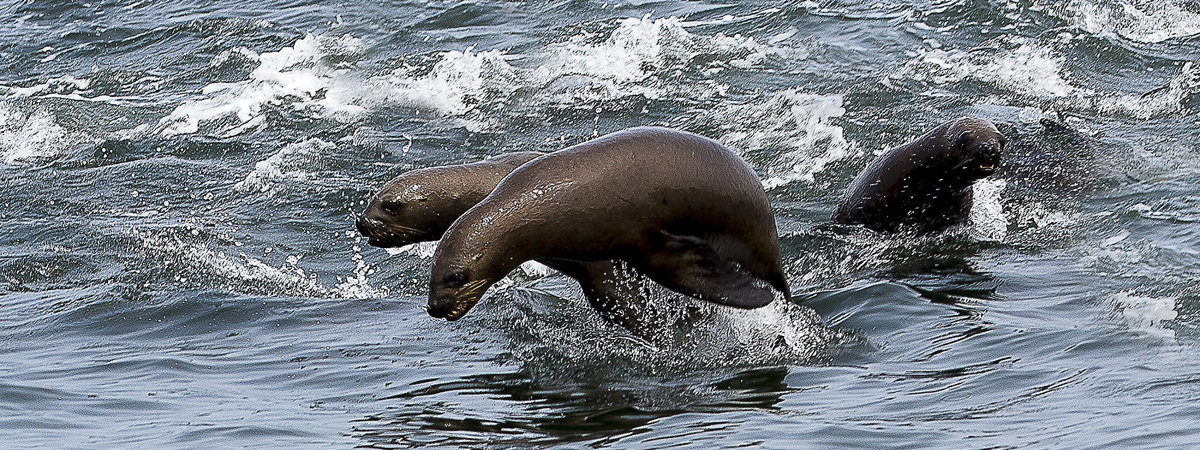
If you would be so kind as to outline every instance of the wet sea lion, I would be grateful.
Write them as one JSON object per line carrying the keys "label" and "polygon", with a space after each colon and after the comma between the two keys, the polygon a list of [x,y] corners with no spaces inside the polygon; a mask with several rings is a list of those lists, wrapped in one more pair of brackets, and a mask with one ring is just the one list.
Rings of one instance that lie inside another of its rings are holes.
{"label": "wet sea lion", "polygon": [[[502,179],[522,164],[545,154],[536,152],[515,152],[496,156],[474,163],[426,168],[405,172],[388,182],[370,201],[355,224],[370,245],[383,248],[399,247],[420,242],[439,240],[453,221],[487,196]],[[643,277],[626,265],[610,260],[590,262],[560,261],[541,261],[549,266],[578,281],[589,304],[606,320],[623,327],[638,336],[653,340],[657,328],[640,308],[648,294],[642,291]]]}
{"label": "wet sea lion", "polygon": [[451,224],[436,250],[431,271],[428,314],[456,321],[478,302],[488,288],[525,261],[562,262],[624,260],[640,273],[671,290],[700,299],[742,308],[762,307],[774,299],[776,290],[786,298],[791,298],[782,267],[776,225],[769,201],[756,174],[740,157],[717,142],[695,134],[656,127],[640,127],[617,132],[534,159],[512,172],[482,201]]}
{"label": "wet sea lion", "polygon": [[369,245],[383,248],[398,247],[414,243],[439,240],[447,228],[464,212],[485,198],[501,180],[519,166],[544,154],[537,152],[514,152],[499,155],[474,163],[426,168],[406,172],[389,181],[369,202],[364,212],[359,216],[356,225],[361,234],[369,239]]}
{"label": "wet sea lion", "polygon": [[965,221],[969,216],[973,199],[972,182],[996,172],[1006,140],[989,120],[964,117],[941,124],[921,137],[883,153],[853,180],[833,214],[832,222],[844,224],[859,224],[876,231],[889,232],[910,229],[922,233],[938,231]]}

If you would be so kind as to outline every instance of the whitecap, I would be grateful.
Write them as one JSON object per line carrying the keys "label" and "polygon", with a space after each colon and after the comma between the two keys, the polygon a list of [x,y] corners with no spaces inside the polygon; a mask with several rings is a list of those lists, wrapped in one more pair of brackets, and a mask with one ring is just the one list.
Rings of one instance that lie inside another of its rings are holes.
{"label": "whitecap", "polygon": [[58,124],[55,117],[47,111],[38,111],[28,114],[0,102],[0,162],[11,165],[49,160],[55,158],[71,147],[88,141],[88,137],[82,134],[70,132]]}
{"label": "whitecap", "polygon": [[979,81],[1011,94],[1012,98],[1023,105],[1045,103],[1049,108],[1082,110],[1144,119],[1183,112],[1183,100],[1200,89],[1200,69],[1189,62],[1162,87],[1146,94],[1107,92],[1075,85],[1069,78],[1065,68],[1066,57],[1028,40],[1014,39],[1016,45],[1007,49],[981,49],[970,52],[958,50],[925,50],[907,64],[905,69],[893,77],[929,82],[940,86],[970,80]]}
{"label": "whitecap", "polygon": [[[290,47],[256,56],[260,65],[243,81],[231,83],[212,83],[202,89],[201,98],[181,104],[159,122],[160,133],[165,136],[199,133],[202,125],[213,124],[220,120],[233,120],[233,125],[221,124],[206,133],[228,136],[240,134],[261,124],[264,119],[264,107],[289,108],[308,117],[348,120],[359,116],[365,109],[358,104],[363,94],[362,82],[355,80],[350,70],[351,62],[362,53],[362,41],[351,36],[320,37],[309,34]],[[221,53],[213,62],[218,63],[229,56]],[[242,57],[254,56],[241,52]]]}
{"label": "whitecap", "polygon": [[817,175],[836,162],[857,156],[860,152],[845,139],[844,130],[832,121],[845,115],[842,95],[819,95],[787,90],[770,95],[765,101],[739,105],[726,105],[713,112],[709,120],[721,131],[718,140],[731,148],[744,153],[769,149],[774,158],[767,163],[766,171],[768,176],[762,184],[770,189],[798,181],[813,183]]}
{"label": "whitecap", "polygon": [[269,196],[274,196],[280,192],[281,184],[288,181],[302,181],[310,179],[313,174],[307,171],[315,169],[322,157],[336,148],[335,144],[316,138],[312,138],[303,141],[287,145],[276,152],[266,159],[255,163],[254,169],[241,181],[234,185],[234,189],[240,192],[247,192],[256,191],[265,193]]}
{"label": "whitecap", "polygon": [[1175,331],[1165,326],[1168,321],[1175,320],[1179,315],[1176,309],[1176,299],[1169,297],[1152,297],[1139,295],[1128,291],[1122,291],[1112,296],[1113,301],[1118,309],[1120,315],[1132,330],[1152,336],[1173,340],[1176,335]]}
{"label": "whitecap", "polygon": [[1175,0],[1104,0],[1093,1],[1073,0],[1068,2],[1056,2],[1046,10],[1062,18],[1069,20],[1074,26],[1091,34],[1100,36],[1113,35],[1138,42],[1157,43],[1171,39],[1194,36],[1200,34],[1200,12],[1186,9]]}
{"label": "whitecap", "polygon": [[[584,88],[576,87],[559,96],[564,100],[599,100],[634,95],[656,98],[681,93],[694,96],[723,90],[717,85],[695,90],[693,86],[666,81],[685,71],[699,71],[710,77],[727,68],[756,68],[772,57],[802,58],[803,52],[789,47],[763,44],[750,37],[723,34],[705,35],[688,32],[687,27],[694,25],[676,17],[652,19],[647,15],[640,18],[625,18],[606,38],[600,39],[592,33],[582,33],[562,43],[550,45],[546,55],[532,57],[539,62],[531,77],[544,86],[551,86],[563,77],[581,77],[589,82]],[[697,64],[694,59],[702,54],[719,56],[704,64]]]}
{"label": "whitecap", "polygon": [[507,56],[503,52],[496,50],[476,52],[469,48],[463,51],[451,51],[443,53],[440,60],[425,75],[417,75],[422,70],[417,67],[407,67],[395,70],[391,75],[373,78],[370,83],[382,88],[381,101],[429,110],[445,116],[459,116],[471,111],[478,105],[506,98],[521,85],[519,72],[506,61]]}

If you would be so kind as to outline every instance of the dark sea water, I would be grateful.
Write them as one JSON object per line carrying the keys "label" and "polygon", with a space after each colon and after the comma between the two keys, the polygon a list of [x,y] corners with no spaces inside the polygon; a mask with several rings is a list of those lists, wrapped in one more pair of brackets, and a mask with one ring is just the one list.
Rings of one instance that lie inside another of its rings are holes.
{"label": "dark sea water", "polygon": [[[0,2],[0,448],[310,447],[802,447],[1040,448],[1191,447],[1200,437],[1200,122],[1200,3],[1193,0],[672,2],[401,2],[93,0]],[[513,273],[462,321],[431,320],[424,311],[432,244],[390,251],[368,247],[352,224],[374,190],[405,169],[469,162],[510,150],[551,151],[635,125],[666,125],[710,136],[741,153],[760,174],[773,202],[795,300],[745,312],[702,304],[680,305],[671,343],[653,347],[595,316],[572,281],[532,263]],[[888,236],[824,226],[846,184],[878,153],[963,114],[984,117],[1045,151],[1011,160],[1014,168],[978,182],[971,225],[934,236]],[[1081,134],[1068,138],[1042,129],[1040,118],[1060,118]]]}

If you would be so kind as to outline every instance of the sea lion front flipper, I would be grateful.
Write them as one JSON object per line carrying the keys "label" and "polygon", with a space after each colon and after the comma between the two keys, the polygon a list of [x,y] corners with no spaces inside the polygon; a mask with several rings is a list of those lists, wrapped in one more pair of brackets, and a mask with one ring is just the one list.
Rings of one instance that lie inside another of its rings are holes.
{"label": "sea lion front flipper", "polygon": [[665,325],[661,311],[654,310],[654,306],[649,304],[650,294],[647,287],[642,284],[641,276],[632,268],[616,260],[607,260],[590,262],[556,259],[544,259],[540,262],[576,280],[589,304],[605,321],[620,326],[635,336],[649,342],[659,342],[664,333]]}
{"label": "sea lion front flipper", "polygon": [[776,291],[765,281],[754,276],[736,263],[720,256],[707,242],[698,237],[674,235],[661,230],[658,234],[660,239],[653,243],[657,247],[646,253],[639,269],[652,279],[667,288],[695,298],[738,308],[751,309],[763,306],[774,300]]}

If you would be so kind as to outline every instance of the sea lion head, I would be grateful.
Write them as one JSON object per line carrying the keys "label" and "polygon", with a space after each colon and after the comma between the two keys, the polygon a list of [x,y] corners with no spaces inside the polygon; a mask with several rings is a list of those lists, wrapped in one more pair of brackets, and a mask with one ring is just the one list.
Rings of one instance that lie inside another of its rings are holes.
{"label": "sea lion head", "polygon": [[443,170],[423,169],[405,173],[394,179],[369,201],[368,205],[356,222],[356,227],[361,234],[369,239],[368,244],[380,248],[398,247],[419,242],[438,240],[451,223],[464,211],[476,202],[478,198],[465,199],[463,192],[457,192],[449,185]]}
{"label": "sea lion head", "polygon": [[439,244],[433,258],[430,275],[430,287],[427,312],[430,316],[451,321],[460,319],[481,299],[488,289],[523,261],[507,256],[504,233],[498,233],[468,214],[453,224]]}
{"label": "sea lion head", "polygon": [[950,122],[946,128],[943,138],[948,147],[945,161],[951,165],[950,173],[953,178],[961,182],[969,183],[993,174],[1001,163],[1001,152],[1007,142],[992,122],[985,119],[968,117],[963,117]]}

